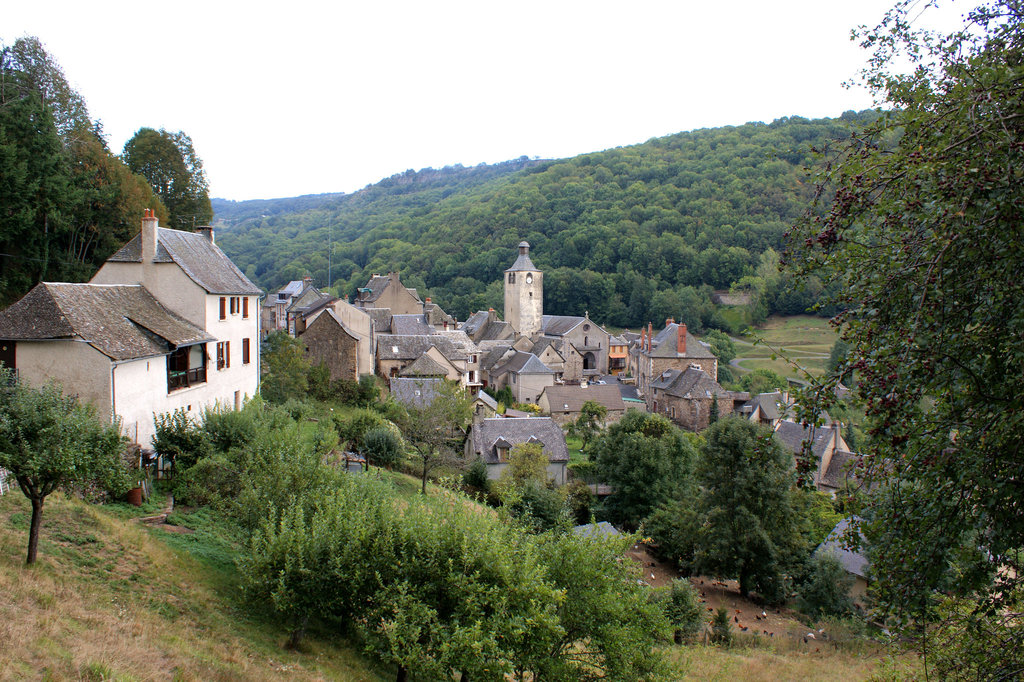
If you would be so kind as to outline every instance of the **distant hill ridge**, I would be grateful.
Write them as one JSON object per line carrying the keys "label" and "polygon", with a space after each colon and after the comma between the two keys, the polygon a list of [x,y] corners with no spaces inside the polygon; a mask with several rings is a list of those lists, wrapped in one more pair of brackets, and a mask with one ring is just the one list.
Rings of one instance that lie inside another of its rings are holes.
{"label": "distant hill ridge", "polygon": [[[755,273],[764,252],[783,249],[783,233],[807,208],[814,187],[805,170],[817,163],[813,151],[880,114],[867,110],[833,119],[781,118],[769,124],[756,123],[680,133],[629,146],[557,160],[518,159],[500,164],[405,171],[351,194],[322,194],[283,199],[236,202],[214,200],[215,217],[223,225],[217,242],[250,278],[269,290],[308,274],[319,284],[349,296],[375,272],[400,271],[404,282],[463,320],[473,310],[502,307],[501,272],[514,260],[515,246],[524,239],[530,242],[533,261],[545,271],[545,313],[580,314],[587,310],[598,321],[620,327],[638,326],[665,317],[708,316],[711,288],[724,289]],[[328,282],[328,243],[333,244]]]}

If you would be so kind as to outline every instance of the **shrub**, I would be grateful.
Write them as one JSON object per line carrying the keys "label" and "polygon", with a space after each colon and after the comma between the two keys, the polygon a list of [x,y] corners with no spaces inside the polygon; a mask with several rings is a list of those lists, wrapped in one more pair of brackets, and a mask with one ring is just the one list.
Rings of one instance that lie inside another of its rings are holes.
{"label": "shrub", "polygon": [[171,459],[177,468],[185,469],[193,465],[196,461],[210,453],[210,444],[205,432],[196,425],[183,408],[179,408],[170,413],[154,415],[155,431],[152,441],[154,449],[160,454]]}
{"label": "shrub", "polygon": [[258,408],[255,403],[250,403],[245,409],[238,411],[230,409],[209,409],[205,411],[203,423],[201,430],[205,435],[209,444],[214,451],[224,453],[235,447],[243,447],[254,438],[259,426],[259,415]]}
{"label": "shrub", "polygon": [[353,450],[362,451],[364,446],[363,439],[365,434],[372,429],[386,426],[388,422],[380,415],[374,411],[366,409],[360,409],[353,412],[351,416],[347,418],[335,415],[334,420],[335,427],[342,441],[347,441]]}
{"label": "shrub", "polygon": [[202,458],[175,478],[174,493],[178,501],[195,506],[211,506],[223,508],[240,493],[242,473],[238,464],[223,454],[218,454]]}
{"label": "shrub", "polygon": [[480,491],[486,492],[489,486],[489,482],[487,474],[487,466],[481,458],[477,457],[469,466],[463,475],[463,480],[464,484]]}
{"label": "shrub", "polygon": [[727,607],[723,605],[717,609],[713,618],[711,632],[711,642],[725,646],[729,646],[732,641],[732,629],[729,618],[729,613]]}
{"label": "shrub", "polygon": [[591,521],[596,498],[590,488],[582,480],[575,480],[561,488],[566,509],[576,524],[585,524]]}
{"label": "shrub", "polygon": [[401,460],[403,448],[403,440],[394,427],[386,426],[377,426],[366,431],[363,436],[363,445],[361,451],[371,465],[385,467],[389,469]]}
{"label": "shrub", "polygon": [[704,625],[703,610],[698,599],[696,592],[688,580],[682,579],[672,580],[671,586],[665,590],[659,592],[659,596],[663,601],[663,607],[673,629],[673,638],[676,644],[694,641]]}
{"label": "shrub", "polygon": [[829,616],[843,616],[852,612],[853,607],[849,592],[854,580],[845,570],[833,554],[821,552],[815,555],[808,561],[807,579],[799,589],[797,604],[800,611],[812,617]]}

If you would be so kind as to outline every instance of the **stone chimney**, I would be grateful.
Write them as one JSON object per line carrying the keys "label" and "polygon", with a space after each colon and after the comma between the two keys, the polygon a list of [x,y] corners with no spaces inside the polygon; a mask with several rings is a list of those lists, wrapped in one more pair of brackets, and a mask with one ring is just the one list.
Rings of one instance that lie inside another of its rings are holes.
{"label": "stone chimney", "polygon": [[141,261],[144,263],[150,263],[154,261],[156,253],[159,227],[157,218],[152,209],[145,209],[141,227]]}
{"label": "stone chimney", "polygon": [[687,344],[687,327],[685,323],[678,325],[678,337],[677,350],[679,354],[685,355]]}
{"label": "stone chimney", "polygon": [[214,230],[213,226],[200,226],[196,228],[196,232],[204,235],[208,239],[211,244],[215,243]]}
{"label": "stone chimney", "polygon": [[675,323],[675,322],[674,318],[670,317],[666,319],[665,325],[666,327],[670,325]]}
{"label": "stone chimney", "polygon": [[647,349],[649,353],[652,348],[653,327],[651,322],[649,322],[647,331],[648,335],[647,344],[648,344]]}

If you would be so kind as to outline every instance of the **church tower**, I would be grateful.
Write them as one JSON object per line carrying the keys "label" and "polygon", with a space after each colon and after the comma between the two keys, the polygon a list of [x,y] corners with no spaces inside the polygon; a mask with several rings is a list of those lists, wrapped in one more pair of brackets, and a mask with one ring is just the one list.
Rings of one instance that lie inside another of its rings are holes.
{"label": "church tower", "polygon": [[524,241],[519,244],[517,259],[510,268],[505,271],[504,292],[504,319],[519,333],[525,336],[532,336],[541,331],[543,311],[543,273],[536,268],[529,256],[530,245]]}

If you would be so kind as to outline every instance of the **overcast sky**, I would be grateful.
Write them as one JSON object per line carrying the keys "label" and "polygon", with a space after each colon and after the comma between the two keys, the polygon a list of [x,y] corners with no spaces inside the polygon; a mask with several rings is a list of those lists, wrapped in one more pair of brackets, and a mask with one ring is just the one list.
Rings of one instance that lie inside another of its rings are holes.
{"label": "overcast sky", "polygon": [[872,106],[868,92],[842,87],[865,63],[867,54],[849,40],[850,30],[861,23],[875,25],[894,0],[736,0],[732,2],[589,1],[348,2],[177,0],[173,2],[49,1],[8,3],[0,19],[0,37],[6,44],[25,34],[39,37],[104,127],[110,147],[117,152],[140,126],[190,134],[208,175],[212,196],[239,200],[355,190],[405,169],[500,161],[523,156],[555,158],[631,144],[682,131],[791,116],[823,117]]}

